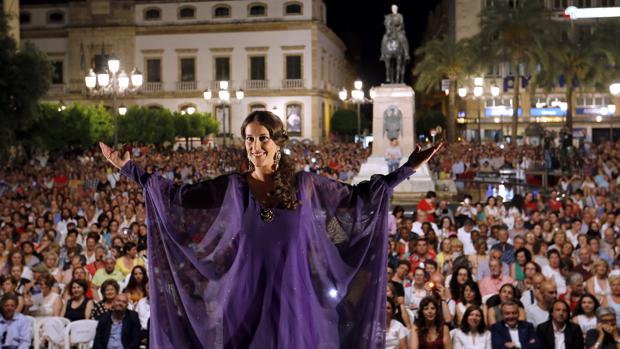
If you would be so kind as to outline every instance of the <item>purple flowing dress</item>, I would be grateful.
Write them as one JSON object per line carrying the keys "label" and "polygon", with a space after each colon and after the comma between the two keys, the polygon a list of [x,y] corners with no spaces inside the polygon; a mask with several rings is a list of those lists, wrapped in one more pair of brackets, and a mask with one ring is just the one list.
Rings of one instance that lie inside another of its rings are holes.
{"label": "purple flowing dress", "polygon": [[236,173],[222,176],[195,184],[178,186],[156,173],[148,174],[130,161],[121,169],[122,173],[142,186],[147,210],[151,316],[150,344],[152,348],[366,348],[383,348],[385,344],[385,316],[388,206],[392,189],[414,171],[405,165],[393,173],[351,186],[303,171],[297,174],[298,196],[302,204],[297,210],[289,210],[279,206],[274,209],[274,220],[268,224],[259,217],[260,205],[250,191],[245,175]]}

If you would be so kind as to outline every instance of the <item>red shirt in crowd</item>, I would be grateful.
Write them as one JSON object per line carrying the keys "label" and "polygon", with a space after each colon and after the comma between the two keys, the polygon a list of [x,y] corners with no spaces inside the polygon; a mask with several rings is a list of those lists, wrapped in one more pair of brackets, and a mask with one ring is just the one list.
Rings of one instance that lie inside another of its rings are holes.
{"label": "red shirt in crowd", "polygon": [[417,204],[417,209],[420,210],[424,211],[428,213],[427,217],[427,221],[431,222],[435,222],[435,219],[434,214],[435,206],[427,201],[426,199],[422,199],[418,205]]}

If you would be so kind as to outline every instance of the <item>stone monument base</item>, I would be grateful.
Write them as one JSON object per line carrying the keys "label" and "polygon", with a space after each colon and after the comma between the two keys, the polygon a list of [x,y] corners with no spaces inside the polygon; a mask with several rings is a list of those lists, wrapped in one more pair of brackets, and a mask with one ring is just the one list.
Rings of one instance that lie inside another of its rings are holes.
{"label": "stone monument base", "polygon": [[[414,174],[397,186],[394,191],[396,193],[424,194],[428,191],[435,190],[435,185],[432,179],[428,166],[424,163]],[[388,167],[385,158],[381,157],[371,156],[362,165],[360,171],[357,176],[353,178],[352,184],[356,184],[365,180],[370,180],[371,176],[377,174],[388,174]],[[401,166],[405,163],[409,154],[401,160]],[[414,195],[417,197],[420,195]]]}

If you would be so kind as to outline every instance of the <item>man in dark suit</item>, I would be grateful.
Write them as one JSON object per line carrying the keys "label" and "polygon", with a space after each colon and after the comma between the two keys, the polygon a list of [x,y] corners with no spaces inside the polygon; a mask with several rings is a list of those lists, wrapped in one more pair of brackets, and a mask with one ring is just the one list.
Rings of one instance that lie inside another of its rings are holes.
{"label": "man in dark suit", "polygon": [[568,304],[563,300],[556,300],[552,303],[551,312],[551,319],[541,324],[537,328],[537,334],[545,348],[584,349],[584,338],[580,326],[569,321],[570,317],[570,309]]}
{"label": "man in dark suit", "polygon": [[543,347],[531,323],[518,320],[519,312],[519,307],[514,301],[509,301],[501,304],[501,310],[504,320],[495,323],[490,329],[493,349],[513,349],[517,348],[524,349],[542,349]]}
{"label": "man in dark suit", "polygon": [[128,298],[127,294],[121,293],[116,296],[112,307],[112,311],[105,314],[100,317],[96,330],[96,334],[94,340],[93,349],[106,349],[110,347],[117,348],[121,347],[125,349],[138,349],[140,344],[140,335],[141,327],[138,315],[136,312],[127,309],[128,303]]}

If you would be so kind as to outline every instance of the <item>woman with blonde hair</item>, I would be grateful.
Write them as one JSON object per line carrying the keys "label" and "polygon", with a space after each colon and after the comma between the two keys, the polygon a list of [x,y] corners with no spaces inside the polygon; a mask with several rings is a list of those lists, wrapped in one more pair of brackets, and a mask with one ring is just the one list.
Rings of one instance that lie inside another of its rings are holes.
{"label": "woman with blonde hair", "polygon": [[609,276],[608,280],[611,291],[611,293],[606,296],[601,303],[602,306],[607,306],[613,308],[617,314],[616,319],[616,326],[620,326],[620,275],[613,275]]}
{"label": "woman with blonde hair", "polygon": [[610,271],[610,267],[606,261],[602,259],[598,259],[592,263],[592,269],[593,276],[587,280],[586,285],[586,291],[596,296],[598,300],[602,304],[604,298],[611,293],[608,277]]}

